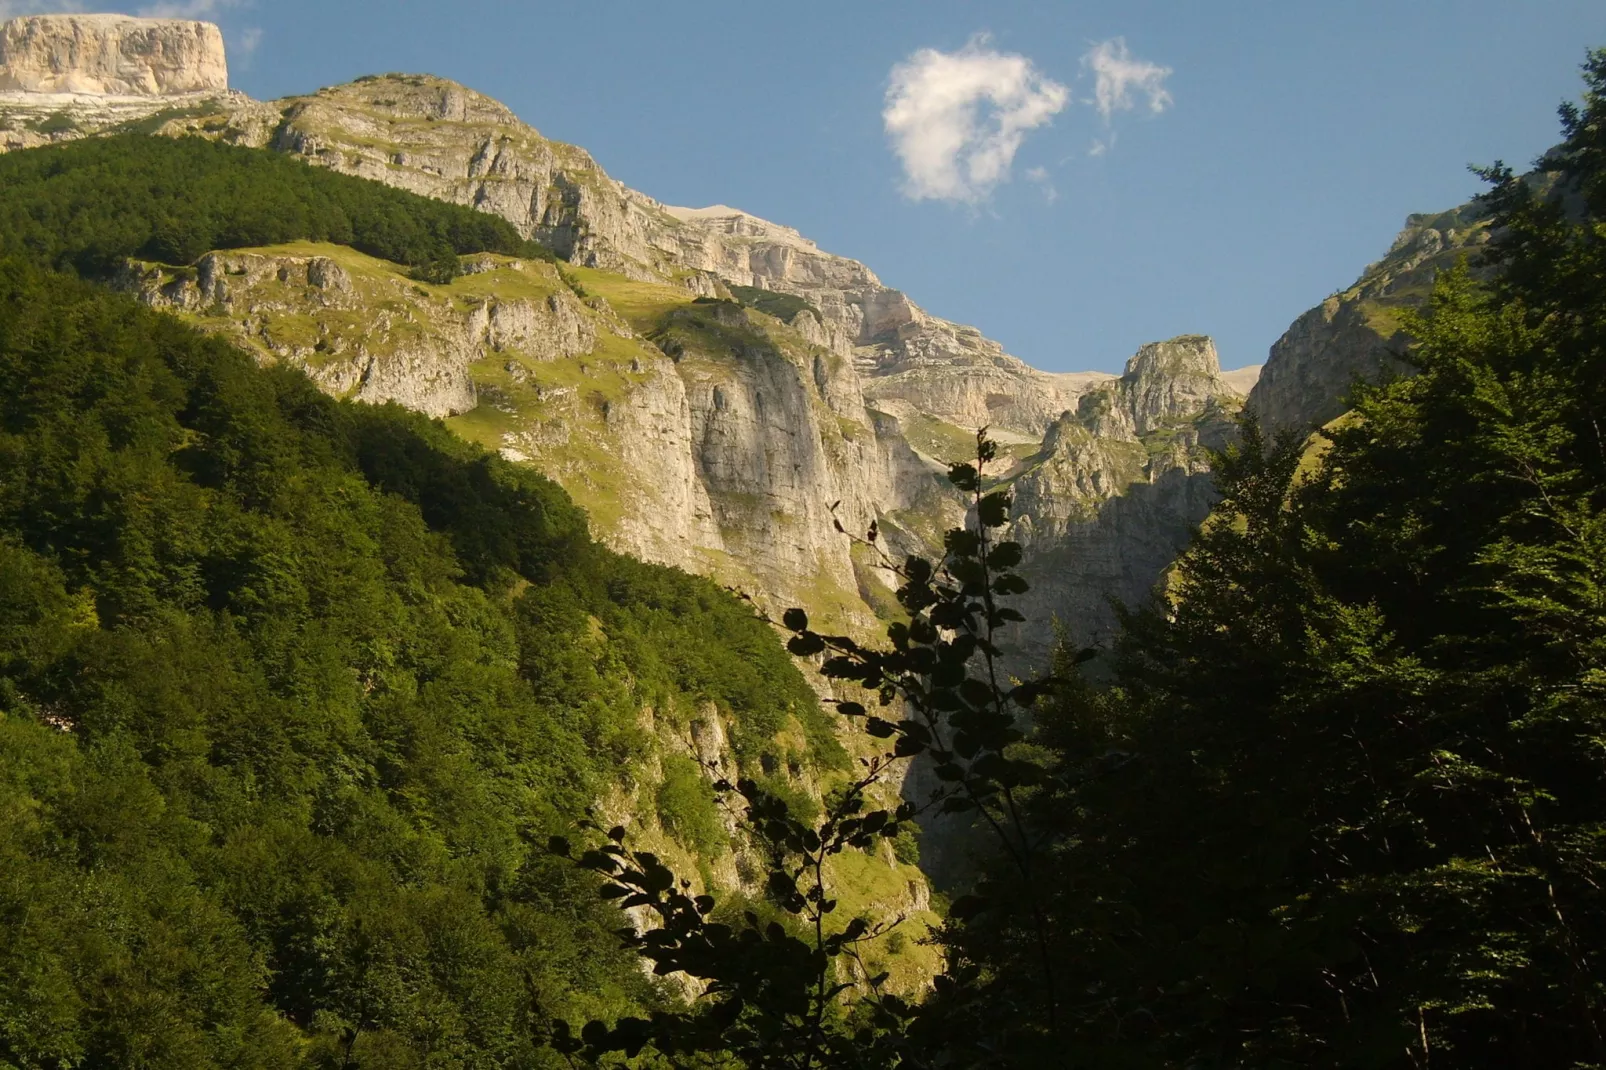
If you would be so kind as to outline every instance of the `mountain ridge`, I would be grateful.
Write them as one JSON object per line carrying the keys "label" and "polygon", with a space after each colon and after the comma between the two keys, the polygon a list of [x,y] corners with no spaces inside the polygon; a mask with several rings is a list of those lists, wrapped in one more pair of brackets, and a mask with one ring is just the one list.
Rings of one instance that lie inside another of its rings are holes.
{"label": "mountain ridge", "polygon": [[[238,333],[252,315],[303,323],[306,342],[256,348],[262,359],[299,362],[336,393],[400,402],[452,419],[460,432],[555,474],[597,518],[600,535],[616,549],[721,579],[752,592],[773,609],[793,601],[857,631],[871,631],[896,579],[836,534],[835,523],[863,532],[875,522],[890,553],[941,556],[941,532],[964,517],[943,476],[946,462],[965,458],[974,429],[985,425],[1003,446],[1012,479],[1043,453],[1056,422],[1116,375],[1039,372],[972,327],[934,317],[859,262],[822,251],[798,231],[727,206],[687,208],[663,204],[614,180],[581,148],[547,140],[497,101],[448,80],[418,75],[379,75],[269,103],[222,95],[150,113],[146,130],[280,152],[311,164],[499,215],[558,254],[565,293],[543,295],[571,307],[613,358],[553,350],[530,363],[501,356],[487,333],[472,354],[453,330],[433,337],[434,367],[417,358],[398,380],[394,351],[357,372],[336,373],[330,353],[351,330],[334,323],[340,291],[304,286],[294,298],[267,293],[279,280],[209,272],[213,295],[185,294],[157,265],[130,265],[119,282],[153,305],[184,311],[205,327]],[[1030,567],[1046,605],[1059,607],[1076,637],[1089,639],[1112,623],[1108,602],[1142,598],[1160,569],[1119,567],[1085,598],[1072,593],[1089,579],[1076,566]],[[1178,549],[1203,513],[1189,495],[1147,516]],[[423,316],[428,300],[394,279],[397,324]],[[1103,492],[1093,501],[1055,505],[1049,512],[1098,526]],[[1159,480],[1163,474],[1147,461],[1101,472],[1101,479]],[[1243,393],[1220,375],[1218,363],[1208,382],[1225,402]],[[244,303],[215,300],[219,282],[247,291]],[[485,291],[480,317],[515,304]],[[351,346],[385,347],[385,326]],[[1040,662],[1052,637],[1043,634],[1027,655]],[[1209,482],[1201,463],[1189,460],[1187,478]],[[1066,494],[1091,484],[1072,477],[1056,484]],[[215,312],[237,305],[241,311],[227,327]],[[96,132],[89,120],[55,140]],[[311,261],[282,267],[306,280]],[[625,333],[597,326],[610,317]]]}

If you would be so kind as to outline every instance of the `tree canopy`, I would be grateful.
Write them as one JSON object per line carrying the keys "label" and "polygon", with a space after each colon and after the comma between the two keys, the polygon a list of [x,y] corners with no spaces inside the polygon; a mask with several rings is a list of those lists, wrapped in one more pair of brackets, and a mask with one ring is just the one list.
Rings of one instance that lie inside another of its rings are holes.
{"label": "tree canopy", "polygon": [[[1307,442],[1265,439],[1252,424],[1216,466],[1223,501],[1181,561],[1169,601],[1127,619],[1109,685],[1075,685],[1040,719],[1054,774],[1032,808],[1052,867],[1050,932],[1075,1015],[1055,1036],[1039,1022],[1018,1021],[1017,1049],[1044,1066],[1596,1067],[1606,1063],[1606,438],[1606,51],[1587,63],[1584,106],[1563,108],[1563,144],[1542,162],[1547,178],[1526,181],[1501,165],[1487,169],[1497,281],[1480,288],[1461,270],[1441,278],[1429,306],[1411,325],[1413,375],[1356,390],[1352,413]],[[1000,880],[1000,908],[978,920],[958,948],[990,971],[989,1012],[1020,1006],[1033,933]]]}
{"label": "tree canopy", "polygon": [[208,251],[307,240],[339,243],[444,280],[456,271],[457,255],[481,251],[552,259],[550,251],[525,239],[503,218],[310,165],[283,154],[228,145],[193,137],[173,138],[123,134],[0,155],[0,252],[23,256],[39,264],[92,276],[108,275],[130,256],[184,266]]}
{"label": "tree canopy", "polygon": [[119,296],[12,260],[0,272],[0,1067],[532,1066],[557,1058],[540,1046],[550,1015],[611,1016],[663,998],[620,950],[590,883],[544,849],[610,790],[631,784],[651,746],[640,711],[718,709],[755,767],[782,723],[801,723],[821,764],[843,761],[813,696],[769,629],[739,600],[701,579],[613,555],[589,539],[584,514],[549,480],[461,441],[415,413],[330,400],[294,370],[258,368],[247,355]]}

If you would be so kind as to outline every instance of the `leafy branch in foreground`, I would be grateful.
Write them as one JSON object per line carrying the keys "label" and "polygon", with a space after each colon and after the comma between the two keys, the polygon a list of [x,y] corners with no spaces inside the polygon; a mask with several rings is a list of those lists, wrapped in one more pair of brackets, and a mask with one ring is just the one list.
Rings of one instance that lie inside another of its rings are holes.
{"label": "leafy branch in foreground", "polygon": [[[567,840],[555,839],[551,849],[605,879],[601,894],[627,910],[648,912],[652,928],[635,923],[619,931],[624,944],[651,963],[654,974],[690,977],[702,993],[689,1007],[615,1022],[590,1021],[576,1037],[568,1023],[556,1022],[551,1043],[563,1053],[593,1062],[613,1052],[633,1056],[649,1048],[671,1058],[702,1053],[732,1055],[750,1068],[917,1067],[929,1065],[915,1037],[916,1008],[884,988],[886,975],[869,976],[859,947],[890,929],[858,916],[837,928],[827,859],[849,848],[870,849],[922,814],[967,815],[984,823],[1027,886],[1032,885],[1038,845],[1023,817],[1022,794],[1041,781],[1041,768],[1011,752],[1024,738],[1019,721],[1051,681],[1011,681],[1001,669],[1000,631],[1025,619],[1001,600],[1028,590],[1017,571],[1022,548],[995,535],[1009,520],[1008,490],[987,488],[984,473],[997,451],[982,429],[976,435],[976,462],[951,465],[949,480],[970,499],[971,524],[947,532],[943,556],[935,562],[913,555],[898,564],[879,549],[875,525],[861,541],[881,553],[883,566],[902,580],[896,596],[910,618],[887,627],[888,648],[866,647],[850,637],[816,632],[801,608],[783,614],[790,652],[801,658],[821,657],[820,673],[866,690],[889,716],[872,715],[862,702],[841,698],[830,703],[888,749],[861,759],[862,774],[830,803],[818,824],[800,820],[783,800],[748,778],[730,779],[709,767],[717,794],[746,803],[741,822],[767,863],[765,896],[785,918],[765,923],[752,911],[724,920],[712,895],[698,894],[653,854],[627,848],[623,827],[610,829],[601,843],[576,855]],[[938,785],[925,802],[877,808],[871,793],[897,765],[920,755],[930,759]],[[1043,1010],[1052,1031],[1058,1004],[1044,916],[1032,901],[1040,936]],[[958,963],[936,985],[952,999],[973,977],[973,971]],[[956,923],[985,906],[969,895],[953,905]]]}

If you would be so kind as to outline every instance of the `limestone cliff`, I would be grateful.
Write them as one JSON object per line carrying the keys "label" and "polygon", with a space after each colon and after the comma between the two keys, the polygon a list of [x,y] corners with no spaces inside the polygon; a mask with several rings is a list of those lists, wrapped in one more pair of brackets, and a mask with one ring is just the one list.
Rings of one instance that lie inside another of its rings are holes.
{"label": "limestone cliff", "polygon": [[214,113],[247,105],[250,99],[227,89],[226,59],[221,33],[214,24],[186,20],[140,19],[117,15],[60,15],[22,17],[0,24],[0,153],[125,129],[179,112]]}
{"label": "limestone cliff", "polygon": [[[1110,599],[1132,606],[1145,602],[1160,575],[1183,548],[1216,499],[1208,468],[1208,450],[1223,448],[1235,430],[1234,417],[1244,398],[1223,379],[1214,343],[1204,336],[1184,336],[1142,347],[1127,364],[1124,374],[1087,392],[1074,412],[1066,412],[1053,423],[1039,451],[1011,474],[1017,509],[1012,533],[1027,553],[1022,571],[1033,587],[1019,604],[1030,620],[1057,619],[1079,643],[1106,640],[1116,623]],[[1054,637],[1041,630],[1021,636],[1018,648],[1031,660],[1041,661]]]}
{"label": "limestone cliff", "polygon": [[879,420],[866,408],[853,366],[774,319],[730,301],[701,298],[683,288],[632,281],[619,275],[486,255],[464,263],[465,273],[448,285],[421,284],[394,266],[338,246],[308,244],[211,253],[185,269],[131,262],[114,283],[146,302],[241,342],[267,362],[295,363],[331,394],[373,402],[393,401],[452,421],[460,433],[543,468],[588,508],[601,538],[627,553],[711,575],[755,593],[774,610],[798,602],[847,627],[872,624],[848,542],[834,530],[833,517],[864,528],[918,485],[936,483],[939,466],[919,459],[897,439],[895,421]]}
{"label": "limestone cliff", "polygon": [[113,15],[73,15],[25,16],[0,24],[0,92],[118,96],[163,96],[226,91],[228,81],[223,39],[216,24],[174,19],[144,19]]}
{"label": "limestone cliff", "polygon": [[811,308],[808,324],[793,324],[814,343],[856,363],[871,398],[904,399],[946,423],[968,428],[987,424],[1040,438],[1053,418],[1075,402],[1085,378],[1037,372],[973,329],[933,317],[896,290],[886,287],[864,264],[822,251],[797,231],[724,206],[693,210],[665,205],[610,178],[584,150],[543,138],[500,103],[455,83],[425,76],[386,75],[279,101],[228,108],[225,117],[180,117],[167,125],[170,134],[195,134],[292,153],[316,164],[497,213],[571,262],[645,281],[664,281],[713,297],[726,284],[798,296]]}
{"label": "limestone cliff", "polygon": [[155,265],[133,264],[114,283],[153,307],[192,312],[271,361],[288,360],[301,366],[328,393],[374,403],[392,401],[433,416],[454,416],[475,408],[478,398],[468,367],[488,352],[552,361],[593,351],[597,328],[548,264],[488,259],[474,266],[506,276],[499,296],[458,301],[376,267],[378,263],[337,247],[308,246],[304,256],[293,250],[213,252],[201,258],[191,270],[173,273]]}
{"label": "limestone cliff", "polygon": [[[548,471],[591,511],[598,533],[615,548],[741,585],[772,607],[796,602],[845,627],[868,630],[891,605],[888,576],[837,533],[834,522],[862,532],[874,521],[893,554],[939,552],[942,530],[963,519],[963,506],[944,481],[945,462],[969,456],[975,427],[988,425],[1010,462],[1038,469],[1022,481],[1022,525],[1046,563],[1051,542],[1082,532],[1068,517],[1099,517],[1131,488],[1163,484],[1166,474],[1146,459],[1124,466],[1071,450],[1066,414],[1110,456],[1135,457],[1167,436],[1187,442],[1187,425],[1214,397],[1235,398],[1204,339],[1145,348],[1123,375],[1040,373],[974,329],[933,317],[858,262],[827,253],[794,230],[724,206],[692,210],[662,204],[611,179],[583,149],[547,140],[498,102],[451,82],[425,76],[384,75],[269,104],[222,96],[163,118],[162,134],[203,136],[293,154],[311,163],[497,213],[565,258],[568,266],[494,263],[443,288],[417,283],[389,266],[334,247],[216,253],[185,269],[132,264],[120,282],[148,300],[243,340],[266,359],[297,362],[330,392],[375,401],[392,400],[450,420],[463,433]],[[1119,567],[1095,560],[1100,547],[1042,570],[1036,605],[1087,639],[1103,625],[1107,598],[1140,596],[1167,562],[1129,554]],[[1113,537],[1171,547],[1190,503],[1169,503],[1143,518],[1105,522]],[[1153,539],[1138,527],[1152,522],[1165,532]],[[89,122],[56,138],[92,132]]]}
{"label": "limestone cliff", "polygon": [[1263,371],[1249,397],[1248,408],[1269,428],[1308,431],[1340,415],[1348,408],[1344,400],[1355,379],[1371,381],[1403,369],[1399,359],[1409,340],[1401,328],[1401,313],[1424,304],[1438,274],[1465,256],[1476,266],[1476,249],[1488,240],[1488,218],[1475,201],[1443,213],[1410,216],[1385,258],[1369,266],[1351,287],[1334,294],[1299,317],[1272,347]]}

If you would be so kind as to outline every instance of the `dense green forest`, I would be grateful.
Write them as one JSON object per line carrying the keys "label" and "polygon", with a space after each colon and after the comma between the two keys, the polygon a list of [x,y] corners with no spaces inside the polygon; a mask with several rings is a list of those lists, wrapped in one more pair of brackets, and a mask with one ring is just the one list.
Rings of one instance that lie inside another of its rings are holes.
{"label": "dense green forest", "polygon": [[130,256],[185,266],[208,251],[308,240],[345,244],[376,257],[407,265],[435,281],[447,281],[456,271],[457,255],[484,251],[551,259],[551,252],[523,238],[502,218],[308,165],[281,154],[220,144],[197,138],[177,139],[126,134],[0,155],[0,251],[89,276],[106,276]]}
{"label": "dense green forest", "polygon": [[[650,744],[638,720],[643,704],[686,714],[712,701],[733,721],[738,749],[757,761],[784,720],[800,717],[825,765],[843,759],[791,659],[745,605],[704,581],[613,555],[590,541],[584,517],[550,481],[465,444],[414,413],[331,401],[294,371],[258,369],[245,354],[87,284],[6,260],[0,279],[0,1067],[530,1066],[555,1057],[536,1048],[549,1015],[612,1014],[659,998],[621,951],[588,879],[547,856],[544,842],[622,782]],[[676,800],[684,823],[711,799]]]}
{"label": "dense green forest", "polygon": [[[881,649],[814,632],[798,610],[785,615],[791,652],[864,689],[835,709],[887,744],[810,807],[791,806],[775,738],[799,724],[816,770],[850,767],[827,718],[765,623],[712,584],[607,553],[560,489],[408,412],[332,401],[307,382],[51,268],[96,272],[131,252],[179,260],[214,245],[326,236],[416,263],[516,238],[463,229],[432,203],[240,149],[124,138],[0,157],[0,441],[0,1068],[619,1066],[846,1068],[1606,1067],[1606,181],[1606,50],[1590,55],[1583,107],[1563,107],[1563,140],[1536,182],[1490,167],[1491,283],[1450,272],[1410,326],[1412,375],[1355,389],[1352,414],[1309,439],[1264,437],[1252,422],[1214,465],[1222,497],[1159,602],[1130,612],[1108,657],[1064,649],[1051,682],[1012,680],[994,636],[1019,620],[1021,547],[1002,541],[1010,493],[987,477],[990,443],[950,478],[972,501],[972,526],[949,533],[941,561],[899,561],[901,619]],[[949,964],[923,1003],[888,995],[854,955],[867,927],[838,918],[825,858],[897,836],[919,809],[972,823],[997,849],[938,935]],[[717,845],[716,793],[745,814],[771,902],[732,912],[587,811],[653,753],[642,709],[688,720],[710,702],[728,717],[745,776],[712,782],[683,758],[637,799],[688,846]],[[869,788],[915,755],[929,760],[933,797],[883,809]],[[191,180],[205,191],[193,244],[167,244]],[[303,206],[280,224],[225,191],[261,182],[263,203]],[[689,1003],[639,966],[706,985]],[[603,900],[658,916],[658,928],[629,927]]]}

